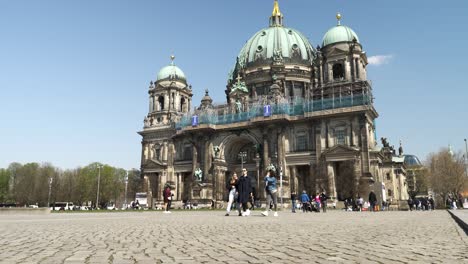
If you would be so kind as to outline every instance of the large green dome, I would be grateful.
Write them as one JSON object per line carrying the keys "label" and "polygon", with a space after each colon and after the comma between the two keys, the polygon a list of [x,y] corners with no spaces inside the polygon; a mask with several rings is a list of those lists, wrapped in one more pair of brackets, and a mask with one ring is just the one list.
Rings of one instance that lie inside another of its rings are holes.
{"label": "large green dome", "polygon": [[352,42],[354,37],[359,44],[359,39],[356,33],[350,28],[346,26],[340,25],[338,25],[328,30],[324,36],[322,44],[322,47],[324,47],[331,44],[342,42]]}
{"label": "large green dome", "polygon": [[186,77],[182,70],[179,67],[175,66],[173,62],[172,61],[171,65],[166,66],[161,69],[157,75],[157,77],[156,81],[164,80],[165,79],[175,79],[179,80],[186,81]]}
{"label": "large green dome", "polygon": [[238,56],[239,65],[247,65],[258,60],[272,60],[276,52],[280,51],[282,56],[286,61],[295,57],[300,60],[311,62],[313,59],[315,54],[314,49],[308,39],[300,32],[291,28],[280,26],[275,26],[263,29],[254,34],[247,42],[242,49]]}

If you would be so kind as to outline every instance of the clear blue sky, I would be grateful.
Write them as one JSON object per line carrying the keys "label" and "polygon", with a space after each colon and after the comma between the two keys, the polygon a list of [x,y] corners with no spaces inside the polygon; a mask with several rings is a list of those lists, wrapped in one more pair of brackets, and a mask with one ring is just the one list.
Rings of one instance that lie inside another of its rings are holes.
{"label": "clear blue sky", "polygon": [[[127,1],[46,1],[0,0],[0,167],[5,167],[12,162],[50,162],[63,168],[72,168],[98,161],[125,168],[140,167],[141,139],[136,132],[141,130],[148,107],[147,89],[150,81],[154,80],[159,69],[168,64],[170,53],[176,54],[176,63],[186,74],[195,91],[194,102],[198,104],[206,88],[216,102],[223,102],[227,75],[244,43],[258,30],[268,25],[268,18],[271,14],[273,0]],[[428,153],[452,143],[455,151],[464,149],[464,138],[468,137],[467,110],[468,88],[466,78],[468,56],[466,50],[468,1],[342,1],[280,0],[281,10],[285,16],[285,24],[304,33],[315,46],[320,43],[325,32],[336,24],[335,13],[339,10],[343,15],[342,23],[351,27],[356,31],[368,56],[388,56],[384,64],[368,66],[368,76],[373,82],[377,109],[380,114],[377,124],[378,137],[387,137],[394,146],[402,138],[406,153],[413,153],[424,159]]]}

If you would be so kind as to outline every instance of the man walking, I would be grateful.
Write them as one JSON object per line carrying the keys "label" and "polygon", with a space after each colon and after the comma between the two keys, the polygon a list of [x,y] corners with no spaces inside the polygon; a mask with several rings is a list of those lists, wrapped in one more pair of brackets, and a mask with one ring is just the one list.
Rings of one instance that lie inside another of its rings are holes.
{"label": "man walking", "polygon": [[370,211],[375,211],[375,207],[377,202],[377,199],[375,194],[372,190],[369,195],[369,199],[370,207],[369,206]]}
{"label": "man walking", "polygon": [[247,204],[250,200],[252,189],[251,180],[247,173],[247,169],[244,168],[242,171],[242,175],[239,180],[236,188],[238,191],[238,203],[242,205],[242,210],[241,215],[244,216],[249,216],[251,211],[247,208]]}
{"label": "man walking", "polygon": [[295,208],[296,210],[296,202],[297,196],[295,192],[292,192],[291,195],[292,211],[292,213],[296,213]]}
{"label": "man walking", "polygon": [[323,191],[320,195],[320,200],[324,214],[326,211],[327,205],[327,201],[329,198],[325,193],[325,191]]}

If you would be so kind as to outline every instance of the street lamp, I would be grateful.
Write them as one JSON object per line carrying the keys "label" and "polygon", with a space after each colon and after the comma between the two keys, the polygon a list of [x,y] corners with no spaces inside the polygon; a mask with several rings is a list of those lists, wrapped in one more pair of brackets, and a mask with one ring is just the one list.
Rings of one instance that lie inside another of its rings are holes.
{"label": "street lamp", "polygon": [[99,198],[100,182],[100,174],[102,166],[103,165],[97,165],[98,171],[98,179],[97,190],[96,205],[96,209],[99,209]]}
{"label": "street lamp", "polygon": [[465,169],[467,177],[468,177],[468,166],[467,168],[468,164],[468,147],[467,140],[466,138],[464,139],[465,143],[465,152],[466,150],[465,157]]}
{"label": "street lamp", "polygon": [[47,207],[50,207],[50,202],[51,190],[53,179],[51,176],[49,179],[49,187],[48,198]]}
{"label": "street lamp", "polygon": [[244,162],[247,157],[247,152],[245,151],[241,151],[243,152],[239,152],[238,156],[241,160],[241,170],[243,170],[243,166]]}
{"label": "street lamp", "polygon": [[280,181],[280,193],[279,191],[281,207],[283,210],[283,178],[282,163],[278,161],[278,154],[276,150],[274,156],[276,163],[276,169],[278,173],[279,171]]}
{"label": "street lamp", "polygon": [[128,179],[128,171],[126,171],[126,175],[124,179],[125,183],[125,193],[124,204],[126,210],[128,206],[127,205],[127,195]]}

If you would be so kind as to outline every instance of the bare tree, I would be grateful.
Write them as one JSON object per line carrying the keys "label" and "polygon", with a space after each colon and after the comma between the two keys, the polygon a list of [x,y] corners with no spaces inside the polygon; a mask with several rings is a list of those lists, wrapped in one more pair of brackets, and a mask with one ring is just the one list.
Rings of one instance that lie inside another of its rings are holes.
{"label": "bare tree", "polygon": [[438,152],[430,154],[428,160],[429,178],[428,176],[429,186],[436,195],[444,201],[448,196],[457,197],[462,190],[467,180],[465,173],[464,161],[461,153],[451,154],[447,149],[443,149]]}

